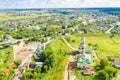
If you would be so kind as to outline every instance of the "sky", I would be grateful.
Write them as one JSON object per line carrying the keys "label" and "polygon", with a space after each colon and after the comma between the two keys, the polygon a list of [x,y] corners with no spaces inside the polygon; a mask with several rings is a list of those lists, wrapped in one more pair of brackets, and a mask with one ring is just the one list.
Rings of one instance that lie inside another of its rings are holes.
{"label": "sky", "polygon": [[2,9],[9,8],[7,9],[14,8],[82,8],[97,7],[120,7],[120,0],[0,0],[0,9]]}

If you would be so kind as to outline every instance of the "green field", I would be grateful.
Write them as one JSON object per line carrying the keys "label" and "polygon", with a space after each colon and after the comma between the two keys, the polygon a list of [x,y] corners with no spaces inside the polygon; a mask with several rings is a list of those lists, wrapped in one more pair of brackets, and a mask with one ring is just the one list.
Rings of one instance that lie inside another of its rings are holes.
{"label": "green field", "polygon": [[44,80],[63,80],[64,73],[66,65],[66,64],[68,60],[69,55],[67,54],[70,54],[71,50],[68,46],[68,44],[67,46],[61,38],[58,38],[50,44],[49,47],[51,47],[53,51],[53,55],[55,59],[53,60],[55,60],[54,67],[50,70],[49,70],[47,74],[46,73],[43,79]]}
{"label": "green field", "polygon": [[11,47],[6,47],[8,48],[0,49],[0,75],[4,74],[4,76],[0,76],[0,80],[8,80],[13,73],[13,67],[14,63],[12,62],[14,62],[13,53],[13,48]]}
{"label": "green field", "polygon": [[104,34],[98,33],[90,34],[86,34],[82,35],[77,33],[76,34],[67,36],[65,37],[68,42],[74,47],[78,48],[80,44],[80,40],[82,36],[85,36],[86,41],[86,45],[88,49],[89,48],[88,44],[91,43],[93,45],[95,45],[96,43],[97,47],[96,52],[99,58],[104,57],[119,57],[120,55],[120,35],[118,34],[117,34],[112,38],[110,38],[111,34]]}

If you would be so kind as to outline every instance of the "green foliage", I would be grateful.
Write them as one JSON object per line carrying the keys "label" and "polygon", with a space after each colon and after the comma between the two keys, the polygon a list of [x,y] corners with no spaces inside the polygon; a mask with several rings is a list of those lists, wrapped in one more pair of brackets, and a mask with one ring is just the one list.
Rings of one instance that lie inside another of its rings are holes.
{"label": "green foliage", "polygon": [[98,77],[99,79],[102,80],[108,80],[109,78],[109,76],[105,70],[101,70],[100,72],[99,70]]}
{"label": "green foliage", "polygon": [[17,60],[19,61],[14,61],[15,67],[17,68],[21,63],[21,61]]}
{"label": "green foliage", "polygon": [[[0,49],[0,73],[1,77],[0,75],[0,80],[7,80],[12,76],[14,72],[13,69],[15,65],[14,63],[13,52],[13,48],[11,47],[5,47],[7,48]],[[4,74],[4,75],[1,74],[5,73]]]}
{"label": "green foliage", "polygon": [[111,37],[109,38],[112,38],[116,35],[113,34],[109,36]]}
{"label": "green foliage", "polygon": [[100,67],[100,70],[99,70],[97,75],[96,76],[98,79],[103,80],[103,79],[106,80],[112,80],[112,78],[116,76],[117,72],[117,70],[111,66],[109,62],[107,62],[109,61],[105,59],[101,59],[99,67]]}
{"label": "green foliage", "polygon": [[[63,80],[64,70],[68,59],[68,55],[71,50],[70,49],[64,42],[59,36],[57,39],[56,39],[49,45],[48,46],[42,53],[37,56],[40,58],[34,61],[43,62],[43,64],[41,68],[41,74],[43,74],[40,79],[43,80],[55,80],[53,79],[59,80]],[[36,71],[34,73],[36,76]],[[32,79],[32,78],[33,77],[29,78]]]}
{"label": "green foliage", "polygon": [[26,80],[28,79],[32,79],[36,80],[41,79],[42,75],[41,74],[41,68],[40,67],[36,67],[34,70],[30,69],[30,68],[26,70],[27,71],[23,74],[23,78]]}
{"label": "green foliage", "polygon": [[[51,61],[53,62],[52,66],[49,70],[48,67],[50,65],[46,65],[49,64],[51,63],[48,61],[47,60],[46,58],[46,62],[48,62],[50,63],[46,63],[48,64],[44,65],[44,67],[47,71],[47,72],[43,77],[42,79],[45,80],[43,79],[50,80],[55,80],[53,79],[59,80],[63,80],[64,71],[68,58],[67,60],[68,56],[67,56],[70,51],[71,51],[69,47],[64,43],[65,42],[61,40],[63,39],[59,38],[57,39],[48,46],[51,47],[52,50],[48,51],[48,49],[47,51],[48,55],[50,51],[51,52],[52,51],[52,54],[48,56],[51,57]],[[49,48],[45,48],[47,49]]]}
{"label": "green foliage", "polygon": [[53,53],[52,49],[49,47],[47,48],[46,48],[43,52],[40,57],[41,57],[40,61],[45,63],[43,63],[42,71],[44,72],[52,68],[54,63],[54,56],[52,55]]}
{"label": "green foliage", "polygon": [[99,64],[100,69],[104,69],[106,66],[110,65],[110,64],[107,59],[101,59],[100,62],[100,66]]}

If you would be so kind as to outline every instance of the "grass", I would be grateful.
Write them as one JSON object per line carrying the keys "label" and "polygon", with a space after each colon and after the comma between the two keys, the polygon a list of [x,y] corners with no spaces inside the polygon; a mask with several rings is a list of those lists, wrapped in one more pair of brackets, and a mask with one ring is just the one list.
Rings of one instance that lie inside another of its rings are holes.
{"label": "grass", "polygon": [[64,73],[67,61],[68,61],[68,60],[69,55],[67,54],[71,52],[71,50],[68,46],[68,44],[67,46],[61,38],[58,38],[50,44],[49,47],[51,47],[53,51],[53,56],[54,54],[55,60],[54,67],[50,70],[49,70],[47,74],[46,73],[43,79],[44,80],[63,80]]}
{"label": "grass", "polygon": [[[88,44],[90,43],[94,45],[97,44],[98,46],[97,50],[96,51],[98,55],[99,59],[100,58],[104,56],[105,57],[110,57],[108,56],[113,57],[119,57],[120,55],[120,46],[119,48],[120,44],[120,37],[119,39],[120,35],[119,34],[117,35],[116,33],[115,37],[111,38],[110,37],[109,38],[110,34],[104,34],[99,33],[95,34],[86,34],[84,35],[86,38],[86,46],[89,47]],[[69,43],[73,46],[78,48],[80,44],[80,40],[82,36],[82,35],[81,35],[77,33],[77,34],[66,36],[66,40],[68,40]],[[68,37],[70,39],[67,39]],[[71,41],[75,40],[74,41],[74,42]]]}
{"label": "grass", "polygon": [[[0,49],[0,74],[2,74],[3,72],[5,72],[6,76],[0,76],[0,80],[8,80],[13,73],[13,69],[9,69],[13,67],[14,64],[13,62],[14,62],[14,58],[13,58],[13,48],[12,47],[7,47],[8,48]],[[5,71],[6,71],[6,72]],[[8,75],[7,74],[8,74]]]}
{"label": "grass", "polygon": [[0,49],[0,68],[2,68],[6,67],[8,61],[11,60],[13,61],[14,60],[13,57],[13,48],[11,47],[6,47],[8,48]]}

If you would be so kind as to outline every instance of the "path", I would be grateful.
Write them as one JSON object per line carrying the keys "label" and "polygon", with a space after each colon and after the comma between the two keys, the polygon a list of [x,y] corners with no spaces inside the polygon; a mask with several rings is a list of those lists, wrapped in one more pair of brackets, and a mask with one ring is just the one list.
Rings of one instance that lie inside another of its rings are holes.
{"label": "path", "polygon": [[62,38],[67,45],[72,49],[75,50],[79,50],[76,48],[72,47],[70,43],[68,43],[64,37],[63,35]]}
{"label": "path", "polygon": [[98,57],[95,51],[96,50],[92,50],[92,52],[95,58],[98,60]]}
{"label": "path", "polygon": [[113,28],[114,29],[115,26],[113,26],[104,33],[112,33],[110,32]]}
{"label": "path", "polygon": [[[74,56],[70,56],[68,62],[67,62],[64,74],[64,80],[75,80],[75,76],[72,76],[71,73],[73,71],[69,70],[68,71],[68,66],[70,62],[74,62],[75,61],[73,57]],[[73,50],[79,50],[75,48],[70,45],[70,43],[68,43],[64,37],[63,35],[62,38],[67,45]]]}

